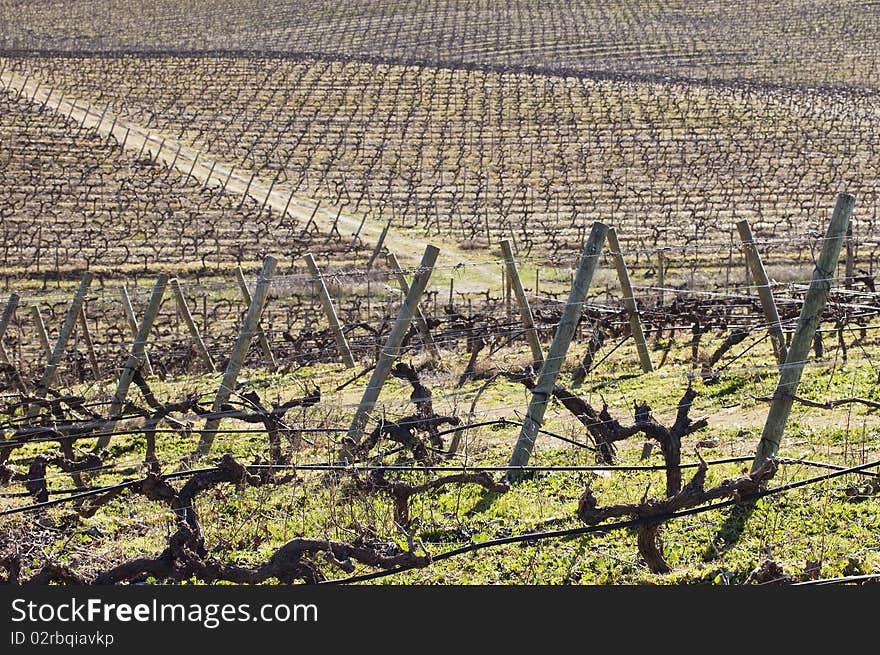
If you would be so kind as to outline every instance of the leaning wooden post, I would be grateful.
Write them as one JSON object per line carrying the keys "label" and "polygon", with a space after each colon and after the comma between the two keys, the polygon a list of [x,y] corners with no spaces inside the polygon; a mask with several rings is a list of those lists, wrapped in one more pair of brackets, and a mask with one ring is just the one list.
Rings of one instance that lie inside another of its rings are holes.
{"label": "leaning wooden post", "polygon": [[31,309],[38,337],[47,359],[52,355],[52,348],[49,342],[44,322],[38,306],[39,305],[34,304]]}
{"label": "leaning wooden post", "polygon": [[[132,304],[126,287],[123,285],[120,289],[121,300],[128,324],[133,338],[136,338],[138,331],[138,325]],[[154,375],[149,356],[145,351],[144,356],[144,368],[148,376]]]}
{"label": "leaning wooden post", "polygon": [[21,376],[19,371],[15,368],[11,358],[4,345],[0,342],[0,361],[10,367],[11,375],[13,384],[22,394],[26,395],[30,392],[26,383]]}
{"label": "leaning wooden post", "polygon": [[743,246],[748,265],[755,281],[771,339],[777,363],[781,366],[786,360],[786,353],[785,338],[782,331],[781,322],[774,299],[768,276],[755,244],[753,235],[748,220],[743,219],[736,224]]}
{"label": "leaning wooden post", "polygon": [[187,304],[179,282],[177,278],[171,278],[170,284],[180,313],[196,345],[196,349],[210,372],[216,372],[216,368],[209,352],[194,321]]}
{"label": "leaning wooden post", "polygon": [[[413,320],[431,357],[437,360],[441,358],[439,350],[430,332],[425,315],[422,310],[420,305],[416,305],[416,313]],[[387,260],[397,281],[400,288],[404,295],[408,294],[410,288],[399,262],[393,253],[388,253]]]}
{"label": "leaning wooden post", "polygon": [[336,344],[337,351],[348,369],[356,365],[346,340],[328,290],[315,261],[311,253],[305,253],[304,260],[317,288],[323,309],[332,331]]}
{"label": "leaning wooden post", "polygon": [[[393,327],[380,354],[377,362],[348,431],[347,438],[350,443],[358,445],[370,415],[375,406],[383,386],[390,372],[394,360],[398,357],[403,340],[420,299],[427,285],[440,250],[432,245],[428,245]],[[342,449],[340,457],[343,461],[352,459],[353,455],[348,446]]]}
{"label": "leaning wooden post", "polygon": [[376,258],[380,252],[383,245],[391,224],[390,218],[389,220],[383,229],[367,263],[366,268],[367,272],[370,271]]}
{"label": "leaning wooden post", "polygon": [[127,359],[122,368],[117,384],[117,388],[110,405],[109,412],[110,421],[104,429],[105,434],[98,438],[94,451],[99,451],[106,447],[110,442],[113,425],[121,417],[130,385],[137,370],[143,366],[146,360],[145,345],[147,341],[155,319],[158,314],[168,281],[168,276],[162,272],[157,277],[150,299],[130,349]]}
{"label": "leaning wooden post", "polygon": [[511,244],[509,239],[503,239],[500,243],[505,263],[507,281],[513,291],[520,309],[521,320],[532,353],[533,365],[536,370],[540,369],[544,362],[542,349],[535,325],[533,315],[527,297],[519,276]]}
{"label": "leaning wooden post", "polygon": [[83,336],[85,342],[90,363],[96,380],[100,378],[100,371],[92,339],[85,312],[85,307],[83,306],[80,310],[79,317],[78,317]]}
{"label": "leaning wooden post", "polygon": [[[44,370],[43,374],[34,391],[34,395],[39,398],[44,398],[50,386],[54,383],[58,367],[67,347],[69,339],[73,331],[83,305],[87,291],[93,279],[93,274],[87,270],[83,275],[82,281],[74,297],[61,328],[54,348]],[[29,419],[33,417],[39,412],[39,405],[31,405],[28,414]]]}
{"label": "leaning wooden post", "polygon": [[222,380],[215,396],[212,412],[215,416],[207,420],[194,456],[202,456],[210,451],[221,419],[217,415],[228,401],[236,387],[237,378],[249,347],[259,328],[259,321],[268,296],[271,280],[277,265],[277,259],[270,255],[265,257],[243,324],[234,346]]}
{"label": "leaning wooden post", "polygon": [[[599,222],[594,222],[588,239],[583,250],[573,285],[538,380],[532,391],[532,398],[520,434],[509,463],[513,467],[527,466],[531,453],[559,372],[581,316],[584,304],[607,232],[608,227]],[[506,477],[510,481],[516,481],[522,478],[522,471],[509,471]]]}
{"label": "leaning wooden post", "polygon": [[8,327],[11,322],[20,301],[20,296],[17,292],[13,292],[10,296],[8,301],[0,318],[0,346],[2,346],[2,340]]}
{"label": "leaning wooden post", "polygon": [[767,459],[777,453],[788,417],[796,394],[808,354],[825,305],[855,201],[852,195],[842,193],[837,196],[836,203],[821,252],[813,273],[812,280],[804,302],[779,379],[757,449],[751,471],[756,472]]}
{"label": "leaning wooden post", "polygon": [[10,297],[0,318],[0,360],[12,367],[13,372],[12,377],[15,385],[21,393],[27,394],[28,390],[26,385],[17,371],[13,366],[10,358],[2,342],[2,340],[19,304],[20,296],[17,292],[13,292]]}
{"label": "leaning wooden post", "polygon": [[[261,349],[267,361],[268,366],[271,371],[277,370],[277,365],[267,337],[263,329],[258,324],[256,327],[256,335]],[[242,270],[239,265],[236,269],[236,276],[244,301],[249,307],[252,303],[252,297],[250,292]]]}
{"label": "leaning wooden post", "polygon": [[607,236],[612,257],[617,273],[623,294],[623,302],[628,314],[632,335],[636,343],[638,354],[643,372],[653,372],[653,367],[641,323],[637,305],[627,268],[614,227],[608,227]]}
{"label": "leaning wooden post", "polygon": [[[20,295],[13,291],[0,318],[0,352],[5,355],[5,351],[2,347],[2,338],[11,321],[20,299]],[[13,448],[7,447],[5,448],[0,448],[0,464],[2,464],[9,458]],[[0,441],[6,436],[0,430]],[[13,379],[20,379],[18,375],[13,374]],[[26,394],[26,391],[21,392]]]}

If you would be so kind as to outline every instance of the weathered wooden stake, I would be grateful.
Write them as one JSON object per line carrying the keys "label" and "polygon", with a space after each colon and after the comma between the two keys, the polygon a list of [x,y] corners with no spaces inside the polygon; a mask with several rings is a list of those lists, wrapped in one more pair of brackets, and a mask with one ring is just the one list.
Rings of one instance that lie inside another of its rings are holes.
{"label": "weathered wooden stake", "polygon": [[505,262],[506,278],[514,294],[520,309],[520,315],[525,334],[532,353],[533,365],[536,370],[540,369],[544,362],[542,349],[535,325],[533,315],[519,275],[510,240],[504,238],[500,243]]}
{"label": "weathered wooden stake", "polygon": [[[54,348],[44,370],[43,374],[34,391],[34,395],[39,398],[44,398],[50,386],[54,383],[58,367],[67,347],[69,339],[74,329],[84,302],[86,293],[93,279],[93,273],[86,271],[77,290],[61,328]],[[39,405],[31,405],[28,412],[28,417],[33,418],[39,411]]]}
{"label": "weathered wooden stake", "polygon": [[172,278],[170,281],[171,288],[175,298],[180,315],[183,319],[196,345],[196,349],[210,372],[216,372],[216,368],[209,352],[194,321],[187,304],[179,282],[177,278]]}
{"label": "weathered wooden stake", "polygon": [[376,258],[380,252],[385,239],[391,224],[391,220],[389,220],[381,232],[379,238],[367,263],[366,269],[368,273],[373,265]]}
{"label": "weathered wooden stake", "polygon": [[267,204],[271,197],[274,187],[278,180],[279,176],[277,173],[271,182],[259,211],[260,215],[264,211]]}
{"label": "weathered wooden stake", "polygon": [[10,296],[8,301],[0,318],[0,342],[1,342],[18,306],[20,300],[20,296],[17,292],[13,292]]}
{"label": "weathered wooden stake", "polygon": [[[439,251],[435,246],[428,245],[403,304],[400,309],[393,327],[383,348],[350,426],[347,436],[349,440],[355,444],[359,443],[370,415],[375,406],[383,386],[389,374],[394,360],[398,357],[401,345],[417,306],[432,273]],[[340,457],[343,461],[351,459],[352,454],[347,448],[343,448]]]}
{"label": "weathered wooden stake", "polygon": [[506,271],[506,263],[501,269],[503,283],[503,287],[505,311],[505,318],[509,320],[512,313],[512,283],[510,277]]}
{"label": "weathered wooden stake", "polygon": [[658,305],[662,307],[664,303],[665,271],[665,257],[663,251],[659,249],[658,254],[658,285],[659,289],[658,300]]}
{"label": "weathered wooden stake", "polygon": [[[136,338],[138,333],[138,324],[130,298],[126,287],[123,285],[120,289],[121,300],[128,324],[133,338]],[[153,376],[153,371],[150,359],[148,354],[144,351],[144,369],[148,376]]]}
{"label": "weathered wooden stake", "polygon": [[855,201],[852,195],[842,193],[837,196],[836,203],[828,229],[791,342],[770,407],[752,466],[752,472],[757,471],[767,459],[777,453],[789,414],[794,401],[807,357],[825,305]]}
{"label": "weathered wooden stake", "polygon": [[85,307],[83,306],[80,311],[79,316],[79,321],[86,347],[91,367],[96,380],[100,379],[100,371],[98,363],[85,312]]}
{"label": "weathered wooden stake", "polygon": [[[0,362],[12,366],[12,360],[4,344],[0,341]],[[16,386],[19,386],[19,390],[23,393],[27,393],[27,390],[21,387],[16,380]]]}
{"label": "weathered wooden stake", "polygon": [[845,289],[851,290],[853,285],[855,258],[852,221],[850,222],[847,229],[845,245],[846,243],[845,276]]}
{"label": "weathered wooden stake", "polygon": [[153,290],[142,320],[130,348],[130,352],[121,370],[114,395],[108,412],[110,420],[103,430],[104,434],[98,438],[94,449],[95,453],[106,448],[110,441],[114,424],[122,415],[130,385],[137,370],[145,364],[146,358],[145,345],[149,338],[150,332],[158,314],[167,284],[168,278],[167,274],[160,273],[157,277]]}
{"label": "weathered wooden stake", "polygon": [[[416,314],[413,319],[424,343],[426,348],[432,357],[437,360],[441,358],[439,350],[430,332],[426,318],[420,305],[416,305]],[[409,292],[409,284],[397,259],[393,253],[388,253],[387,257],[387,261],[391,268],[401,290],[405,297]]]}
{"label": "weathered wooden stake", "polygon": [[[521,431],[508,465],[515,467],[524,466],[528,464],[548,403],[552,395],[556,380],[582,313],[584,304],[607,232],[608,227],[599,222],[594,222],[589,236],[581,256],[575,279],[552,343],[536,384],[532,391],[532,398]],[[509,471],[506,477],[510,481],[516,481],[522,478],[521,471]]]}
{"label": "weathered wooden stake", "polygon": [[[228,401],[236,387],[237,379],[248,349],[259,328],[260,316],[267,300],[272,277],[277,265],[277,259],[270,255],[265,257],[243,324],[234,346],[222,380],[214,399],[212,413],[216,414],[222,410],[224,404]],[[220,423],[220,418],[209,418],[204,427],[194,456],[206,455],[210,450]]]}
{"label": "weathered wooden stake", "polygon": [[40,312],[39,308],[35,303],[31,309],[35,325],[36,331],[42,347],[47,358],[51,357],[52,352],[52,348],[49,342],[44,322]]}
{"label": "weathered wooden stake", "polygon": [[627,268],[614,227],[608,227],[607,236],[611,252],[611,256],[615,266],[623,294],[623,303],[628,313],[632,336],[635,340],[642,370],[647,373],[653,371],[653,367],[641,323],[637,305]]}
{"label": "weathered wooden stake", "polygon": [[[169,174],[174,168],[175,164],[176,164],[180,154],[182,148],[182,144],[179,144],[177,150],[173,159],[168,168]],[[167,178],[167,173],[166,176]]]}
{"label": "weathered wooden stake", "polygon": [[736,224],[751,273],[755,281],[771,339],[777,363],[781,365],[786,361],[786,351],[785,338],[782,330],[781,323],[768,276],[754,241],[753,235],[748,220],[744,219]]}
{"label": "weathered wooden stake", "polygon": [[338,353],[348,369],[356,365],[340,324],[328,290],[315,261],[311,253],[307,253],[304,257],[305,262],[316,286],[325,315],[330,325],[335,340]]}
{"label": "weathered wooden stake", "polygon": [[[258,324],[256,328],[256,334],[259,345],[267,361],[268,366],[271,371],[277,370],[277,365],[266,334],[264,330]],[[237,279],[244,301],[249,307],[252,303],[252,298],[241,267],[237,266],[236,271]]]}
{"label": "weathered wooden stake", "polygon": [[[13,291],[8,301],[0,318],[0,361],[13,366],[13,364],[2,342],[2,340],[8,327],[12,320],[20,299],[20,295]],[[13,367],[13,372],[12,376],[13,382],[22,394],[28,394],[28,389],[21,377]]]}

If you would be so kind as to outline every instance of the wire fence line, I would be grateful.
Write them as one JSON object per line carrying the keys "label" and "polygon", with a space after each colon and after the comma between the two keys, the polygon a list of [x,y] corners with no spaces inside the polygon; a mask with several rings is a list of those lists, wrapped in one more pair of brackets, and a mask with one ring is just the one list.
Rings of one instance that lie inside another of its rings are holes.
{"label": "wire fence line", "polygon": [[[734,500],[720,501],[694,508],[675,511],[665,514],[589,526],[551,531],[533,532],[470,544],[431,556],[431,562],[437,562],[471,552],[517,543],[540,541],[540,540],[580,536],[638,527],[645,524],[662,520],[666,521],[708,512],[733,506],[745,502],[787,492],[802,487],[819,483],[880,465],[880,459],[869,463],[798,481],[772,487]],[[326,584],[348,584],[373,580],[403,572],[416,567],[408,566],[394,569],[327,581]]]}
{"label": "wire fence line", "polygon": [[[737,289],[733,291],[644,286],[645,291],[674,293],[672,304],[655,305],[656,299],[647,294],[638,297],[647,333],[693,329],[694,324],[668,322],[672,311],[679,317],[706,311],[707,307],[716,312],[718,328],[757,331],[768,328],[768,324],[756,305],[756,298]],[[514,339],[526,331],[517,324],[517,310],[509,299],[486,292],[464,302],[461,298],[444,299],[441,308],[437,300],[444,290],[434,288],[432,301],[425,305],[433,321],[466,321],[461,327],[441,329],[434,337],[438,342],[456,344],[458,340],[489,332],[497,339]],[[298,331],[300,336],[307,334],[318,340],[309,349],[315,359],[331,358],[333,351],[327,328],[322,328],[317,302],[312,296],[300,295],[273,297],[264,317],[265,331],[275,339],[296,338],[297,324],[305,324]],[[368,331],[388,329],[390,315],[381,318],[364,314],[371,304],[377,309],[395,307],[400,292],[390,286],[392,272],[385,272],[386,289],[365,290],[361,287],[342,291],[338,300],[340,314],[348,319],[342,323],[342,331],[358,341],[359,353],[370,352]],[[106,290],[86,303],[87,310],[95,316],[91,338],[93,351],[103,357],[119,356],[126,340],[123,313],[119,304],[117,291]],[[209,291],[190,284],[189,292],[202,299],[201,315],[202,333],[213,355],[222,357],[222,337],[212,334],[219,326],[230,337],[245,306],[240,300],[211,298],[210,316],[207,310]],[[826,309],[828,320],[838,320],[837,328],[822,328],[820,333],[839,329],[841,317],[863,334],[877,327],[866,322],[878,314],[878,305],[871,302],[877,296],[872,292],[859,292],[857,303],[842,301],[834,291]],[[182,360],[197,339],[185,333],[173,302],[166,301],[157,337],[150,345]],[[18,333],[13,354],[19,366],[29,359],[40,359],[41,348],[27,319],[18,316],[12,324]],[[538,331],[548,336],[559,324],[551,318],[560,315],[570,303],[534,293],[530,298],[538,311]],[[620,334],[627,328],[627,321],[622,307],[587,299],[582,304],[589,318],[590,312],[608,312],[604,325]],[[48,311],[49,325],[58,320],[66,305],[62,298],[50,307],[36,294],[25,293],[19,301],[20,307],[35,306]],[[777,303],[783,307],[798,308],[800,300],[795,297],[787,298],[777,294]],[[783,330],[792,328],[796,317],[793,313],[783,318]],[[230,295],[236,293],[233,284],[214,287]],[[690,309],[680,303],[689,299],[700,304]],[[808,280],[787,282],[789,290]],[[486,264],[468,264],[486,270],[493,266]],[[140,303],[144,292],[130,294]],[[839,284],[847,280],[839,278],[830,282]],[[491,314],[495,316],[490,321],[480,320]],[[840,289],[844,296],[856,292]],[[608,300],[614,301],[613,291]]]}

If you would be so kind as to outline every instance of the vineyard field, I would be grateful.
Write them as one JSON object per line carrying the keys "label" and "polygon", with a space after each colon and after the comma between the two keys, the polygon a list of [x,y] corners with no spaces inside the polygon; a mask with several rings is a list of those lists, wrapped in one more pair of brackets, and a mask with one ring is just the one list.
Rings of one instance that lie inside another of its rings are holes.
{"label": "vineyard field", "polygon": [[397,0],[340,2],[193,0],[0,2],[0,585],[766,585],[871,584],[880,580],[880,88],[880,3],[851,0],[756,2]]}

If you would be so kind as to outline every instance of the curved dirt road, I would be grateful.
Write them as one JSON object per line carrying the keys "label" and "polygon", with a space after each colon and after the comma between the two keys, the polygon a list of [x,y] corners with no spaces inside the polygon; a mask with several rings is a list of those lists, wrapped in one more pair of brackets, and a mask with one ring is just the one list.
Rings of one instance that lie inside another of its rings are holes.
{"label": "curved dirt road", "polygon": [[[117,116],[103,107],[92,105],[44,86],[31,75],[26,76],[7,70],[0,73],[0,84],[9,94],[24,95],[27,99],[106,137],[112,136],[129,152],[137,154],[150,152],[153,158],[173,167],[184,175],[190,175],[204,185],[225,186],[225,192],[241,195],[246,193],[257,201],[280,213],[285,212],[305,223],[313,216],[316,223],[329,231],[338,217],[337,228],[340,234],[358,234],[366,244],[376,244],[384,226],[358,217],[339,211],[339,207],[330,206],[302,196],[297,196],[281,185],[272,186],[271,181],[252,176],[246,171],[238,170],[231,164],[174,139]],[[500,255],[484,251],[464,251],[455,242],[442,238],[421,239],[398,233],[391,228],[385,238],[385,246],[396,254],[402,266],[408,268],[417,266],[427,243],[437,246],[441,251],[431,280],[432,286],[448,285],[450,277],[455,277],[455,288],[460,291],[500,290]],[[285,253],[276,253],[281,260],[285,259]]]}

